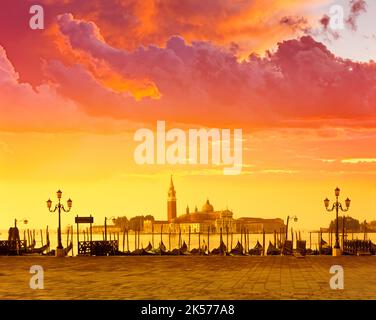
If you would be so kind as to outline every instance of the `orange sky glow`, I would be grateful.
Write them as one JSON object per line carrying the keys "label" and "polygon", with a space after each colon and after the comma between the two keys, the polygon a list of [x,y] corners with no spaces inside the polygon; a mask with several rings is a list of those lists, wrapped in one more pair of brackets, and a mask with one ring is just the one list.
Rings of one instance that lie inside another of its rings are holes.
{"label": "orange sky glow", "polygon": [[[47,211],[46,201],[50,197],[55,202],[57,189],[63,189],[63,199],[73,199],[73,211],[63,217],[63,225],[73,223],[73,217],[92,214],[99,225],[105,217],[153,214],[158,219],[166,219],[166,201],[170,175],[174,177],[179,215],[187,208],[201,207],[208,197],[216,210],[229,208],[237,218],[248,216],[271,218],[296,214],[299,218],[296,228],[314,230],[327,225],[334,215],[326,212],[323,203],[325,197],[334,200],[334,187],[341,187],[341,199],[352,198],[350,215],[359,220],[376,220],[376,94],[375,33],[366,22],[374,20],[376,5],[368,1],[366,9],[355,16],[356,28],[348,25],[336,37],[319,23],[333,2],[328,0],[297,1],[293,0],[191,1],[91,1],[86,3],[76,0],[57,1],[39,0],[45,8],[45,30],[31,30],[28,26],[30,1],[6,1],[0,17],[0,199],[0,229],[7,229],[15,219],[28,218],[31,227],[56,227],[57,217]],[[138,144],[133,137],[136,130],[142,128],[156,129],[157,120],[165,120],[168,128],[226,128],[243,130],[243,168],[241,174],[234,176],[223,175],[223,165],[137,165],[132,155]],[[342,1],[346,15],[352,15],[348,1]]]}

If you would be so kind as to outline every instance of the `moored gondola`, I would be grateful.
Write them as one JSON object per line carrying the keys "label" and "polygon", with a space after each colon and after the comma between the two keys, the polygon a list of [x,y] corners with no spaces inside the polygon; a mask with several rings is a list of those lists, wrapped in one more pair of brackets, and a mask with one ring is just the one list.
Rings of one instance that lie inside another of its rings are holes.
{"label": "moored gondola", "polygon": [[156,254],[155,251],[154,252],[151,244],[149,240],[148,246],[146,248],[136,249],[132,252],[131,251],[131,255],[141,256],[150,255],[154,255]]}
{"label": "moored gondola", "polygon": [[269,241],[269,245],[267,251],[267,255],[280,255],[281,251]]}
{"label": "moored gondola", "polygon": [[230,255],[244,255],[244,249],[241,243],[238,241],[236,246],[230,251]]}
{"label": "moored gondola", "polygon": [[370,242],[370,251],[372,255],[376,255],[376,246],[371,240]]}
{"label": "moored gondola", "polygon": [[181,247],[180,248],[176,248],[171,251],[170,254],[171,255],[188,255],[191,253],[188,251],[188,247],[185,242],[184,240],[183,243]]}
{"label": "moored gondola", "polygon": [[321,238],[321,246],[319,252],[322,255],[332,255],[332,248],[328,245],[326,241]]}
{"label": "moored gondola", "polygon": [[164,241],[161,241],[158,247],[154,249],[154,248],[149,251],[150,252],[153,254],[158,255],[169,255],[169,253],[166,248],[166,247],[163,242]]}
{"label": "moored gondola", "polygon": [[222,240],[218,248],[213,249],[210,253],[212,255],[226,255],[227,253],[227,248],[223,241]]}
{"label": "moored gondola", "polygon": [[258,240],[254,248],[249,250],[249,255],[261,255],[262,253],[263,248],[261,244],[260,244]]}
{"label": "moored gondola", "polygon": [[151,243],[150,242],[149,240],[148,246],[145,248],[145,252],[146,250],[147,252],[152,250],[152,248],[153,248]]}
{"label": "moored gondola", "polygon": [[40,254],[38,255],[44,254],[45,250],[46,252],[50,246],[49,243],[41,247],[37,248],[28,248],[21,254],[24,255],[35,255]]}
{"label": "moored gondola", "polygon": [[305,256],[307,252],[306,245],[306,241],[304,240],[297,240],[296,245],[296,251],[297,253],[303,255],[301,256]]}
{"label": "moored gondola", "polygon": [[286,240],[283,245],[282,252],[283,255],[292,255],[293,253],[293,245],[292,241],[288,240]]}
{"label": "moored gondola", "polygon": [[190,251],[190,254],[193,255],[207,255],[207,247],[205,243],[200,247],[202,248],[195,248]]}

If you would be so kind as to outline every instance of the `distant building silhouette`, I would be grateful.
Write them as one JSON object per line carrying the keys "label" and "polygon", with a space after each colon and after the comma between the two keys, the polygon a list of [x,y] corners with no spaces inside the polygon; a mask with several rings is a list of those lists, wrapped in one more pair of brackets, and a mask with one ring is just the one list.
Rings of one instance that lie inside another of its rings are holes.
{"label": "distant building silhouette", "polygon": [[171,176],[167,200],[167,221],[155,220],[157,221],[147,220],[144,221],[143,232],[171,232],[175,233],[180,231],[184,233],[191,231],[192,233],[199,232],[207,232],[209,228],[213,232],[218,232],[222,229],[223,232],[240,232],[246,230],[255,233],[264,231],[267,232],[279,231],[285,227],[283,220],[278,218],[274,219],[267,219],[247,217],[236,219],[233,218],[233,212],[227,209],[223,210],[215,211],[208,198],[200,211],[196,205],[194,211],[190,213],[189,206],[186,207],[185,213],[177,217],[177,206],[176,193]]}
{"label": "distant building silhouette", "polygon": [[177,216],[176,197],[176,190],[175,192],[173,181],[171,175],[170,183],[170,187],[168,191],[167,210],[168,222],[173,222],[174,218],[175,220]]}

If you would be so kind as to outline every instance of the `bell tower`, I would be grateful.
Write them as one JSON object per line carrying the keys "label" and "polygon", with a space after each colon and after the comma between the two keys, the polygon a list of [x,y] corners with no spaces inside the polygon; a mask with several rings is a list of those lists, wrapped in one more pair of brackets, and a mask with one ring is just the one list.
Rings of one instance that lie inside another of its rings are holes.
{"label": "bell tower", "polygon": [[171,175],[170,186],[170,187],[168,191],[167,208],[168,220],[170,222],[172,222],[172,220],[176,218],[177,214],[176,205],[176,190],[175,192],[173,181]]}

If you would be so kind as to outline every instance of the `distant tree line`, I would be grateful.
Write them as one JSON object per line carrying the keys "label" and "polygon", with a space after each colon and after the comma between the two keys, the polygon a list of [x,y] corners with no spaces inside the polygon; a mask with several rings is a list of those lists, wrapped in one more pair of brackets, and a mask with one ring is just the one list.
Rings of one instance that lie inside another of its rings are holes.
{"label": "distant tree line", "polygon": [[148,215],[142,216],[144,215],[138,215],[140,216],[136,216],[129,219],[125,216],[119,217],[115,219],[114,220],[114,224],[115,226],[120,228],[122,232],[128,229],[129,230],[134,230],[132,231],[139,230],[143,231],[144,221],[149,220],[153,221],[155,220],[153,216],[152,215]]}
{"label": "distant tree line", "polygon": [[[367,222],[365,221],[361,223],[359,222],[360,221],[349,216],[348,216],[346,217],[345,218],[345,227],[348,233],[349,232],[353,232],[355,233],[367,231],[368,232],[376,232],[376,221]],[[343,216],[339,216],[338,218],[339,230],[343,230]],[[330,222],[329,229],[334,230],[336,229],[336,221],[335,219]]]}

